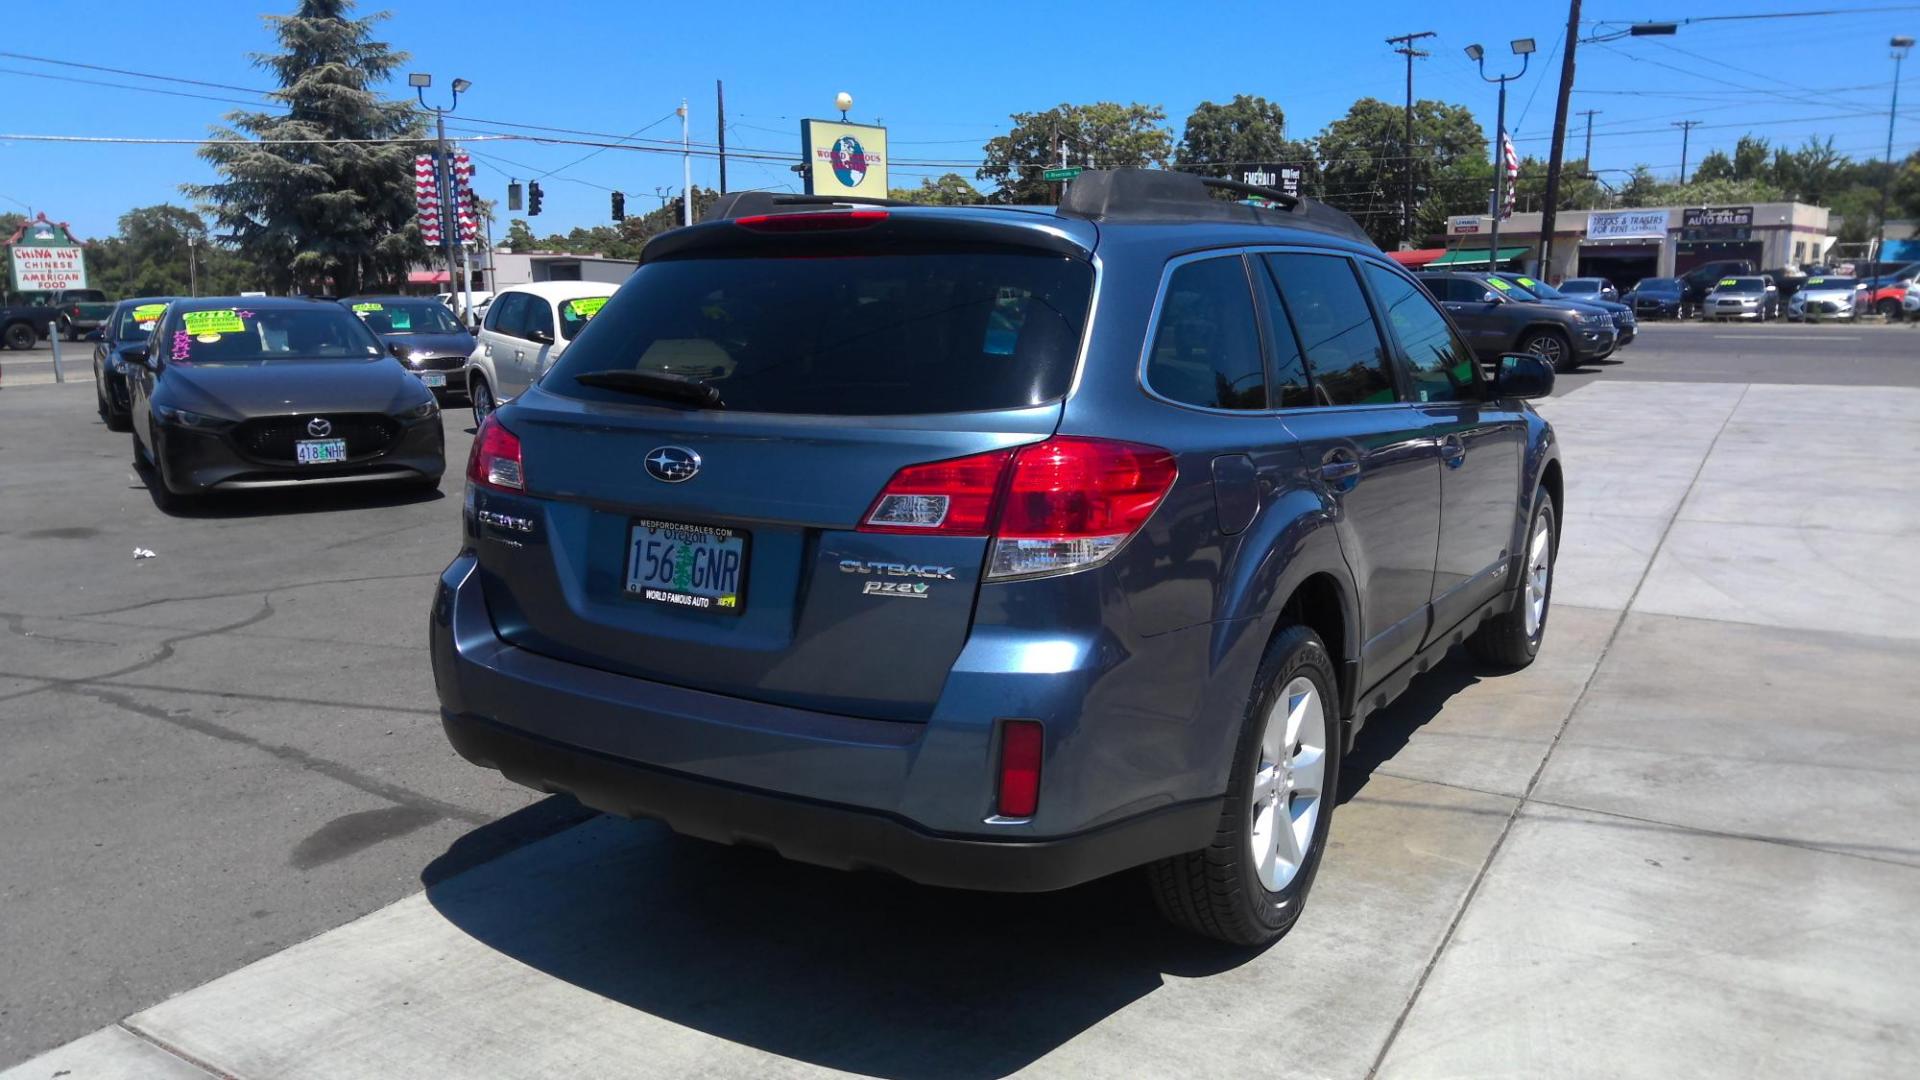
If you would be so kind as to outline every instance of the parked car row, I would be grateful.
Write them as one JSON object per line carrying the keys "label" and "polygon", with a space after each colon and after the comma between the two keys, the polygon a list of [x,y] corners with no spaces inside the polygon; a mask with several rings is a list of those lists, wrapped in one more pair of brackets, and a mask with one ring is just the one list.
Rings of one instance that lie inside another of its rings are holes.
{"label": "parked car row", "polygon": [[1583,363],[1605,358],[1635,338],[1638,322],[1632,307],[1600,299],[1576,299],[1527,275],[1463,271],[1422,271],[1416,278],[1442,303],[1483,362],[1513,352],[1531,353],[1547,359],[1557,370],[1569,370]]}

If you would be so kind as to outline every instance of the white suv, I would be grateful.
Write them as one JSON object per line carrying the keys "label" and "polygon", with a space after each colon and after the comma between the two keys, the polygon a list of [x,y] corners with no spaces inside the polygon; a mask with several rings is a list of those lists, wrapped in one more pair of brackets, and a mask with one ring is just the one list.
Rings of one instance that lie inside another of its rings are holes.
{"label": "white suv", "polygon": [[519,395],[557,359],[617,287],[607,282],[556,281],[515,285],[496,294],[489,305],[465,372],[476,425],[502,403]]}

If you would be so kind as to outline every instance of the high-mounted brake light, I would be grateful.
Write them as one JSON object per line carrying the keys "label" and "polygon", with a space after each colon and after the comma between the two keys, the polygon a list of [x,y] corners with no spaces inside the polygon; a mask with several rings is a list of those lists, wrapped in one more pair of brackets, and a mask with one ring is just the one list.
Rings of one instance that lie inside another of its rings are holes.
{"label": "high-mounted brake light", "polygon": [[473,440],[467,471],[468,482],[479,486],[517,493],[525,491],[521,440],[490,414],[483,421]]}
{"label": "high-mounted brake light", "polygon": [[857,229],[871,227],[888,219],[889,211],[862,209],[843,211],[821,211],[743,216],[734,220],[735,226],[761,232],[809,232]]}
{"label": "high-mounted brake light", "polygon": [[1036,811],[1043,753],[1044,729],[1040,722],[1032,720],[1004,720],[1001,725],[1000,767],[997,800],[997,813],[1001,818],[1020,819],[1032,817]]}
{"label": "high-mounted brake light", "polygon": [[1084,569],[1108,558],[1144,525],[1170,489],[1177,472],[1172,454],[1161,448],[1111,440],[1059,436],[1040,443],[900,469],[878,497],[860,526],[860,531],[993,537],[986,577],[1011,578]]}

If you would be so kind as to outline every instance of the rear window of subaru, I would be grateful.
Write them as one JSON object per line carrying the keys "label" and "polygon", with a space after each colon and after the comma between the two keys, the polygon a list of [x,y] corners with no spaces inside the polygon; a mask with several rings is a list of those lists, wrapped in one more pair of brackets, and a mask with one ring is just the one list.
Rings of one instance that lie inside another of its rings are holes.
{"label": "rear window of subaru", "polygon": [[1091,297],[1094,270],[1084,261],[1045,254],[980,251],[885,254],[829,258],[672,258],[642,265],[592,320],[543,382],[543,388],[566,396],[631,403],[634,397],[574,382],[579,373],[634,369],[701,380],[716,386],[727,410],[838,415],[903,415],[1003,409],[1043,404],[1064,398],[1072,379]]}

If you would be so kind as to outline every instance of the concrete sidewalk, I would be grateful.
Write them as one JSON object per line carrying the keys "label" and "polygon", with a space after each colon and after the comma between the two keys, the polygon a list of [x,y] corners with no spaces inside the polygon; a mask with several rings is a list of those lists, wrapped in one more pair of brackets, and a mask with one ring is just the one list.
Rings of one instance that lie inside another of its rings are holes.
{"label": "concrete sidewalk", "polygon": [[[1920,476],[1904,465],[1920,452],[1920,390],[1629,382],[1592,384],[1544,406],[1565,445],[1569,502],[1548,645],[1530,670],[1495,676],[1456,656],[1371,722],[1342,776],[1346,791],[1312,904],[1293,934],[1258,955],[1213,946],[1166,929],[1128,876],[1038,898],[945,892],[679,840],[652,825],[598,819],[453,877],[422,868],[432,887],[3,1073],[6,1080],[70,1077],[707,1076],[1297,1075],[1422,1077],[1879,1075],[1906,1072],[1920,1056],[1920,753],[1911,704],[1920,696],[1920,565]],[[512,817],[471,830],[442,859],[451,864],[516,824]],[[1836,416],[1872,440],[1839,441]]]}

